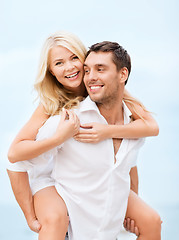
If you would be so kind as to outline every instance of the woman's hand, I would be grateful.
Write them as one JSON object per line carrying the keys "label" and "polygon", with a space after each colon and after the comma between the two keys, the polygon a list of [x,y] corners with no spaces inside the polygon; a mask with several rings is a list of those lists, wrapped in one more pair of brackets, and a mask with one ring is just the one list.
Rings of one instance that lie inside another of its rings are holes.
{"label": "woman's hand", "polygon": [[74,139],[80,142],[87,143],[97,143],[104,140],[105,139],[110,138],[108,131],[108,125],[104,124],[96,123],[91,123],[82,125],[79,126],[85,130],[79,130],[79,131],[74,137]]}
{"label": "woman's hand", "polygon": [[76,114],[72,111],[66,110],[68,109],[63,109],[62,112],[61,118],[55,134],[55,138],[60,140],[60,142],[63,138],[63,142],[72,137],[76,134],[78,133],[80,127],[80,123],[79,119]]}

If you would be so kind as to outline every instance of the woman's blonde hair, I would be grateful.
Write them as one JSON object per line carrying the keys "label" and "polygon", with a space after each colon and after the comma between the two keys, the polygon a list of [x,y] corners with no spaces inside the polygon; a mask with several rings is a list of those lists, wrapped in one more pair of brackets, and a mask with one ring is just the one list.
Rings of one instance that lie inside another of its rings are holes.
{"label": "woman's blonde hair", "polygon": [[[125,103],[129,103],[131,106],[133,110],[138,116],[140,118],[145,121],[145,119],[140,115],[135,107],[135,105],[139,105],[144,111],[149,112],[141,102],[135,98],[131,96],[129,92],[124,88],[123,100]],[[130,119],[133,120],[135,119]]]}
{"label": "woman's blonde hair", "polygon": [[40,58],[40,62],[36,79],[34,87],[38,94],[38,98],[40,98],[40,101],[46,110],[47,114],[52,115],[59,114],[59,111],[64,107],[68,109],[78,105],[79,101],[83,100],[81,96],[75,98],[73,93],[63,87],[51,73],[49,67],[49,60],[48,62],[49,55],[49,51],[55,46],[61,46],[66,48],[76,55],[80,60],[83,64],[87,50],[83,44],[76,36],[71,33],[66,32],[62,31],[58,31],[47,38],[42,49]]}

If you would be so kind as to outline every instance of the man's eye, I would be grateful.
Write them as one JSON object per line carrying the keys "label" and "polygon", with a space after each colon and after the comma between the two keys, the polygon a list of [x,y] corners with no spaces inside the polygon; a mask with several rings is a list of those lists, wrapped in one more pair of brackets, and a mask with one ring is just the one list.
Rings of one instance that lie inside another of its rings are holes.
{"label": "man's eye", "polygon": [[103,71],[103,68],[99,68],[98,71]]}
{"label": "man's eye", "polygon": [[86,73],[89,73],[89,70],[88,69],[84,69],[85,74]]}

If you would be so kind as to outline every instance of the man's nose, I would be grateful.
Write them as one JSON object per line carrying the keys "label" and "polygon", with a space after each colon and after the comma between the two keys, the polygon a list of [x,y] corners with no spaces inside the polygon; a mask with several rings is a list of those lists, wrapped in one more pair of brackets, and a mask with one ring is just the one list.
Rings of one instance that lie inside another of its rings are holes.
{"label": "man's nose", "polygon": [[97,80],[97,73],[93,70],[91,70],[88,75],[89,80]]}

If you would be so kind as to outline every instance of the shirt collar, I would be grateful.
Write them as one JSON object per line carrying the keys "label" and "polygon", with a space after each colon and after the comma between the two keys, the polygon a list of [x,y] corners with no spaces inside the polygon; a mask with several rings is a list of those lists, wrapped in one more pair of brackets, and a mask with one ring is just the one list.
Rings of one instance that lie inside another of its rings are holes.
{"label": "shirt collar", "polygon": [[95,102],[92,101],[88,95],[85,100],[83,100],[80,104],[80,112],[91,111],[93,110],[99,113],[100,113],[98,108]]}
{"label": "shirt collar", "polygon": [[[92,101],[89,96],[87,98],[80,103],[80,112],[91,111],[95,111],[101,115],[99,110],[95,102]],[[131,119],[132,114],[128,107],[127,106],[123,100],[122,104],[123,103],[124,118],[124,122],[127,123],[129,123]]]}
{"label": "shirt collar", "polygon": [[123,100],[123,104],[124,118],[124,124],[129,123],[131,120],[132,113],[131,112]]}

